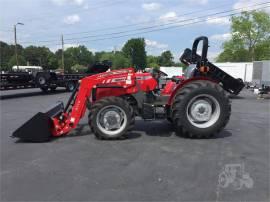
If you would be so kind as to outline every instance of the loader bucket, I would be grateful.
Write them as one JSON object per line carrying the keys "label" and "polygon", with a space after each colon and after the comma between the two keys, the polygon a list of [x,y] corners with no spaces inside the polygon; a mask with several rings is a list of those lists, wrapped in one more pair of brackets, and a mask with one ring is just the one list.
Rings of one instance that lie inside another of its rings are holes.
{"label": "loader bucket", "polygon": [[27,142],[44,142],[49,141],[52,136],[51,130],[53,126],[53,123],[52,118],[58,115],[62,112],[63,112],[64,106],[62,102],[60,102],[49,108],[46,112],[39,112],[15,131],[13,132],[12,137],[15,137]]}

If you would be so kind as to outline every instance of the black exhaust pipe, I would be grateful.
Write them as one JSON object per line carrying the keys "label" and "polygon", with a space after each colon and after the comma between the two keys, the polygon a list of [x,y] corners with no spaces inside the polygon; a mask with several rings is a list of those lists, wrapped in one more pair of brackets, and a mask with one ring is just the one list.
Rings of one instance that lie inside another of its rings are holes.
{"label": "black exhaust pipe", "polygon": [[61,114],[64,110],[64,106],[62,102],[58,102],[53,106],[49,108],[46,112],[39,112],[15,131],[13,132],[12,137],[15,137],[21,139],[22,141],[29,142],[46,142],[50,140],[52,136],[51,131],[51,130],[53,126],[52,118],[57,116]]}

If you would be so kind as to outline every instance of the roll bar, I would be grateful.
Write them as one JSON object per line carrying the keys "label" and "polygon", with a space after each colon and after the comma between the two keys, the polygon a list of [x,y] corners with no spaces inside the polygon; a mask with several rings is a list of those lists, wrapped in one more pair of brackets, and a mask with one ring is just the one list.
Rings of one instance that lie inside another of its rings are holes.
{"label": "roll bar", "polygon": [[200,41],[203,41],[203,44],[201,56],[201,61],[205,61],[207,60],[208,44],[208,38],[205,36],[201,36],[197,38],[196,38],[193,43],[192,50],[192,61],[195,61],[197,57],[197,51],[198,45]]}
{"label": "roll bar", "polygon": [[[187,65],[192,64],[205,63],[209,60],[207,59],[208,45],[208,38],[205,36],[201,36],[197,38],[196,38],[193,43],[192,50],[188,48],[186,49],[185,50],[183,54],[181,55],[180,60],[183,63]],[[197,51],[198,45],[201,41],[203,42],[202,51],[202,53],[201,54],[197,54]]]}
{"label": "roll bar", "polygon": [[[180,58],[180,61],[188,66],[191,64],[196,64],[196,68],[205,67],[205,66],[209,68],[207,72],[208,73],[203,74],[204,77],[207,77],[222,84],[223,89],[224,89],[229,92],[236,95],[242,90],[245,85],[244,84],[240,79],[236,79],[227,73],[222,70],[212,63],[208,61],[207,57],[208,47],[208,38],[205,36],[200,36],[194,40],[193,47],[192,45],[192,50],[188,48],[183,53]],[[198,44],[202,41],[203,43],[202,51],[201,55],[197,54],[197,52]]]}

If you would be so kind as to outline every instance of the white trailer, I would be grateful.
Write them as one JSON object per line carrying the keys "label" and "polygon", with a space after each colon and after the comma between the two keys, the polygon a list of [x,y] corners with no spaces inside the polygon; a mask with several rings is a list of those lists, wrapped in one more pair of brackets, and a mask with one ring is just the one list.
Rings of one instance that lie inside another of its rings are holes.
{"label": "white trailer", "polygon": [[182,76],[183,74],[183,68],[181,67],[177,67],[171,66],[173,67],[160,67],[160,70],[164,72],[168,75],[168,78],[172,78],[174,76]]}
{"label": "white trailer", "polygon": [[37,71],[41,71],[42,69],[42,67],[40,66],[13,66],[12,69],[14,71],[23,71],[28,72]]}
{"label": "white trailer", "polygon": [[252,82],[253,78],[252,76],[253,74],[253,63],[214,63],[214,65],[215,65],[221,69],[235,78],[240,78],[245,82]]}
{"label": "white trailer", "polygon": [[254,70],[252,76],[253,82],[259,84],[259,85],[263,85],[270,86],[270,62],[269,60],[267,61],[256,61],[252,64],[254,64]]}

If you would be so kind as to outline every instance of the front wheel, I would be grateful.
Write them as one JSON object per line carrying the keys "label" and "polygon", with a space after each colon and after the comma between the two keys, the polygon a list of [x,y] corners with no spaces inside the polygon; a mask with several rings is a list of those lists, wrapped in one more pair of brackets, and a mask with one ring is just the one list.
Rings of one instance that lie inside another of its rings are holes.
{"label": "front wheel", "polygon": [[198,138],[202,138],[209,137],[219,132],[225,127],[229,120],[231,111],[231,107],[230,102],[228,97],[220,85],[210,81],[201,81],[192,81],[179,90],[174,99],[174,102],[172,106],[172,117],[175,128],[177,133],[184,136]]}
{"label": "front wheel", "polygon": [[89,115],[89,124],[92,131],[98,139],[108,139],[106,140],[118,139],[123,136],[129,131],[133,128],[135,121],[134,113],[133,109],[126,100],[119,97],[106,97],[99,100],[91,107]]}

